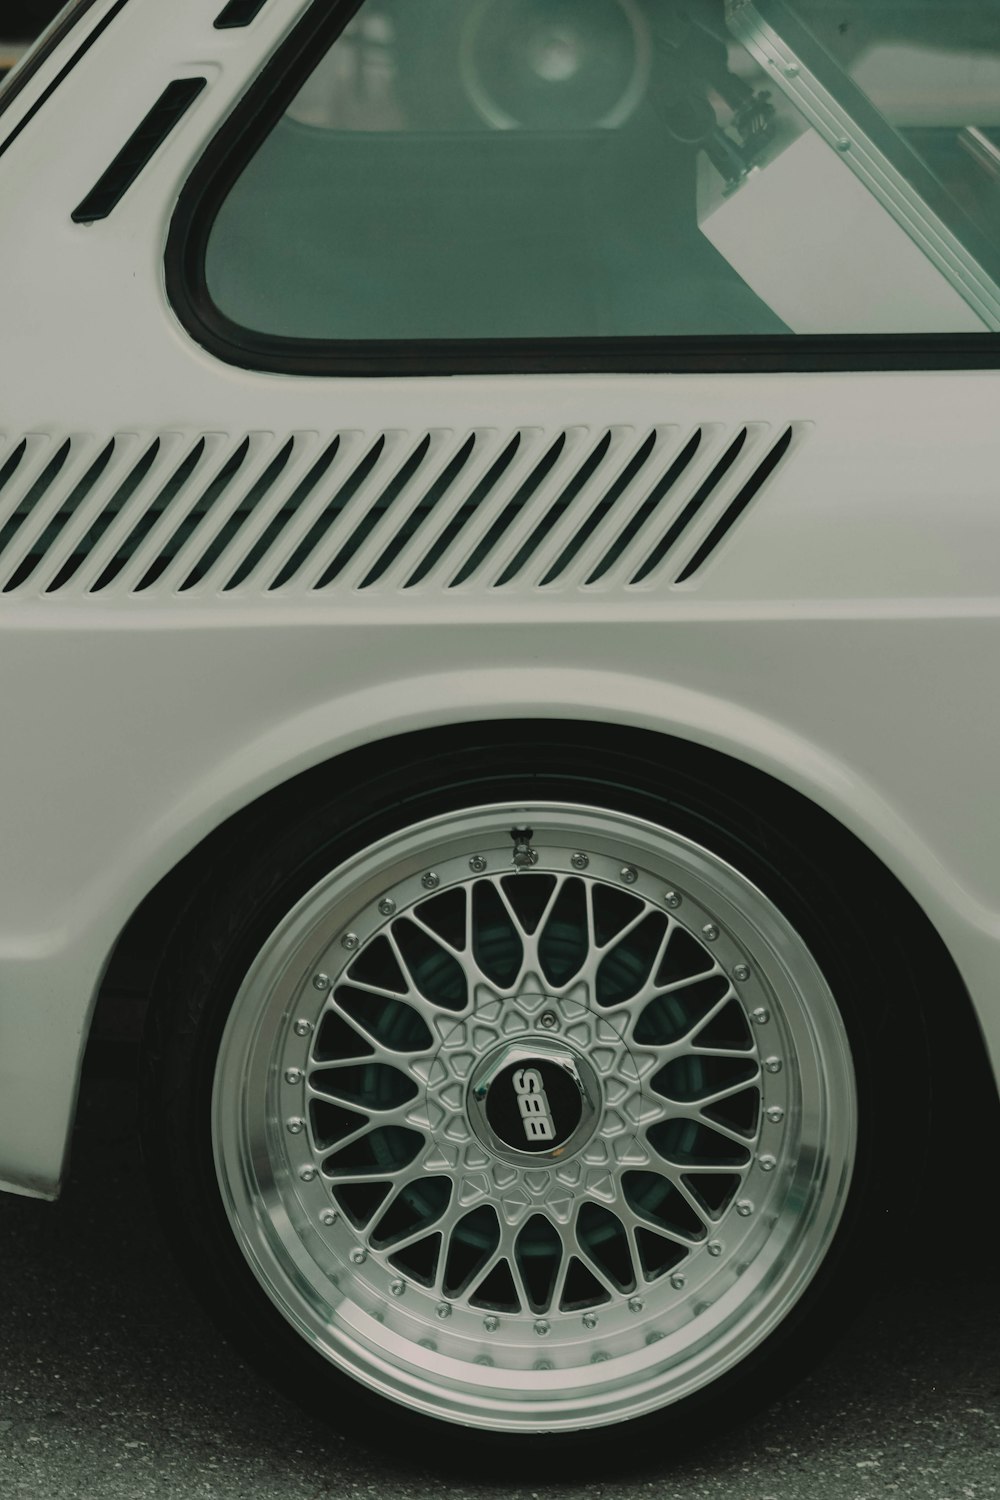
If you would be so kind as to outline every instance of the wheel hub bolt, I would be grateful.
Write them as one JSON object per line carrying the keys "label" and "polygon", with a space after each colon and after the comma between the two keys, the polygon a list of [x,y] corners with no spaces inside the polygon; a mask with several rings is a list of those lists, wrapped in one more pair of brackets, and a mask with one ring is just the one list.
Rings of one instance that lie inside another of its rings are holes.
{"label": "wheel hub bolt", "polygon": [[440,878],[435,872],[429,871],[422,876],[421,883],[424,888],[429,890],[434,889],[440,884]]}
{"label": "wheel hub bolt", "polygon": [[310,1182],[316,1179],[317,1173],[316,1167],[311,1165],[306,1165],[301,1168],[299,1173],[300,1179],[304,1182]]}
{"label": "wheel hub bolt", "polygon": [[598,1326],[598,1318],[596,1314],[591,1312],[583,1315],[582,1322],[585,1329],[592,1330]]}
{"label": "wheel hub bolt", "polygon": [[723,1246],[721,1242],[717,1240],[708,1241],[707,1249],[710,1256],[717,1257],[721,1256],[723,1250]]}
{"label": "wheel hub bolt", "polygon": [[385,897],[378,902],[378,910],[384,916],[390,916],[394,914],[397,908],[396,903],[391,897]]}
{"label": "wheel hub bolt", "polygon": [[773,1171],[776,1165],[776,1160],[774,1156],[770,1155],[764,1155],[759,1158],[759,1164],[762,1171],[767,1172]]}
{"label": "wheel hub bolt", "polygon": [[550,1331],[550,1323],[546,1320],[540,1319],[535,1321],[534,1326],[534,1332],[539,1336],[546,1336]]}
{"label": "wheel hub bolt", "polygon": [[286,1125],[288,1132],[294,1135],[298,1134],[302,1132],[305,1124],[304,1120],[298,1117],[292,1117],[287,1120]]}
{"label": "wheel hub bolt", "polygon": [[766,1111],[767,1117],[770,1122],[776,1124],[781,1122],[784,1117],[784,1111],[782,1107],[778,1106],[771,1106]]}
{"label": "wheel hub bolt", "polygon": [[720,931],[717,925],[713,923],[708,923],[703,926],[702,931],[703,935],[707,941],[711,942],[717,940]]}
{"label": "wheel hub bolt", "polygon": [[751,1013],[753,1021],[758,1025],[765,1025],[770,1019],[770,1013],[766,1008],[758,1007]]}
{"label": "wheel hub bolt", "polygon": [[324,1209],[320,1215],[320,1221],[327,1226],[332,1226],[337,1220],[338,1215],[336,1211],[332,1209]]}
{"label": "wheel hub bolt", "polygon": [[620,877],[623,882],[627,884],[634,884],[638,879],[638,871],[633,866],[624,866],[620,871]]}
{"label": "wheel hub bolt", "polygon": [[590,862],[588,854],[577,852],[571,856],[571,864],[574,869],[581,871],[588,868]]}
{"label": "wheel hub bolt", "polygon": [[331,980],[327,974],[321,972],[314,975],[312,981],[313,988],[321,992],[327,991],[330,987]]}
{"label": "wheel hub bolt", "polygon": [[443,1320],[449,1318],[452,1312],[451,1306],[445,1303],[440,1303],[436,1309],[436,1314],[438,1318]]}
{"label": "wheel hub bolt", "polygon": [[367,1260],[367,1254],[365,1250],[359,1247],[355,1247],[350,1251],[349,1258],[352,1263],[356,1265],[361,1265]]}
{"label": "wheel hub bolt", "polygon": [[308,1019],[300,1018],[294,1024],[294,1031],[297,1036],[304,1037],[309,1035],[312,1029],[312,1024]]}
{"label": "wheel hub bolt", "polygon": [[750,978],[750,968],[744,964],[737,964],[733,971],[734,977],[737,981],[744,982]]}
{"label": "wheel hub bolt", "polygon": [[302,1080],[304,1076],[302,1070],[294,1067],[286,1069],[285,1078],[286,1082],[293,1085],[299,1084]]}
{"label": "wheel hub bolt", "polygon": [[494,1315],[489,1315],[484,1318],[483,1323],[485,1331],[492,1333],[496,1331],[499,1327],[499,1319]]}
{"label": "wheel hub bolt", "polygon": [[676,892],[671,890],[666,892],[663,899],[666,905],[671,908],[676,908],[680,906],[682,902],[681,896]]}
{"label": "wheel hub bolt", "polygon": [[676,1290],[682,1290],[686,1284],[686,1277],[682,1274],[675,1274],[671,1276],[670,1281],[672,1288]]}
{"label": "wheel hub bolt", "polygon": [[355,951],[360,945],[360,938],[355,932],[348,932],[341,937],[341,946],[348,951]]}
{"label": "wheel hub bolt", "polygon": [[476,855],[469,859],[469,868],[474,873],[483,873],[487,868],[487,861],[485,857],[481,855]]}
{"label": "wheel hub bolt", "polygon": [[628,1302],[628,1307],[629,1311],[635,1314],[642,1312],[644,1307],[644,1303],[641,1297],[631,1297]]}
{"label": "wheel hub bolt", "polygon": [[397,1279],[390,1283],[390,1291],[393,1296],[398,1298],[403,1296],[405,1291],[405,1282],[401,1280]]}
{"label": "wheel hub bolt", "polygon": [[556,1027],[558,1023],[558,1019],[555,1013],[551,1011],[544,1011],[539,1018],[539,1025],[545,1029],[550,1030]]}
{"label": "wheel hub bolt", "polygon": [[749,1199],[739,1200],[736,1206],[738,1214],[743,1217],[749,1217],[754,1212],[754,1205]]}
{"label": "wheel hub bolt", "polygon": [[765,1063],[765,1067],[768,1072],[772,1074],[776,1074],[780,1072],[782,1068],[782,1064],[781,1059],[775,1056],[771,1056],[766,1059]]}

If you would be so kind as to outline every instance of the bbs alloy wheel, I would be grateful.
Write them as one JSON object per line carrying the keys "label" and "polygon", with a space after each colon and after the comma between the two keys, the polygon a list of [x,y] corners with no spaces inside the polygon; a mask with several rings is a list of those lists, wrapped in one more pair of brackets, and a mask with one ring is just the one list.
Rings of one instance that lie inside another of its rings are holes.
{"label": "bbs alloy wheel", "polygon": [[196,892],[172,944],[151,1010],[143,1094],[145,1146],[169,1234],[208,1305],[247,1354],[290,1393],[336,1422],[394,1414],[395,1424],[450,1424],[452,1452],[463,1428],[515,1451],[583,1456],[612,1424],[632,1422],[630,1453],[737,1420],[809,1364],[857,1303],[888,1245],[924,1110],[917,1016],[899,949],[855,919],[862,886],[843,878],[846,842],[823,842],[824,824],[753,777],[723,790],[714,758],[587,752],[550,729],[532,742],[433,749],[400,771],[371,766],[312,808],[266,814]]}

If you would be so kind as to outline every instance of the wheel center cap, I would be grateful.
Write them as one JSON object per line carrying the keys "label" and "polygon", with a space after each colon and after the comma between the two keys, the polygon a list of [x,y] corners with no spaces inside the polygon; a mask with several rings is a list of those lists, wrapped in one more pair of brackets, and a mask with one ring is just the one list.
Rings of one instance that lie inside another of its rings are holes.
{"label": "wheel center cap", "polygon": [[586,1057],[558,1039],[535,1038],[530,1042],[505,1043],[484,1058],[469,1082],[469,1119],[479,1139],[491,1152],[509,1160],[541,1159],[562,1160],[585,1145],[593,1134],[600,1117],[601,1101],[596,1075]]}

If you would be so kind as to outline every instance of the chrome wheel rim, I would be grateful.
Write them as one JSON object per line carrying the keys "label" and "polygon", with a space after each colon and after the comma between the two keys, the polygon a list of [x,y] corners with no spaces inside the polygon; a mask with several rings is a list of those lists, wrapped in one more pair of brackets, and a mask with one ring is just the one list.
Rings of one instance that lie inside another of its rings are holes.
{"label": "chrome wheel rim", "polygon": [[685,1398],[732,1368],[773,1331],[805,1292],[831,1244],[849,1187],[857,1134],[854,1077],[847,1037],[831,992],[807,947],[775,905],[738,871],[702,846],[633,816],[589,806],[517,804],[450,813],[397,833],[350,859],[309,892],[265,942],[237,995],[220,1046],[213,1100],[213,1146],[223,1203],[241,1248],[268,1297],[314,1349],[361,1384],[428,1415],[490,1430],[525,1433],[579,1430],[639,1416]]}

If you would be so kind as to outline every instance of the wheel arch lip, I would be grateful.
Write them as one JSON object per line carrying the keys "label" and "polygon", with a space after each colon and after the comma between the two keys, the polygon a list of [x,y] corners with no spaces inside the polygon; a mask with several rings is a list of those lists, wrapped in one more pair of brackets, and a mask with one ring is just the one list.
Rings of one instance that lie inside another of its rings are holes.
{"label": "wheel arch lip", "polygon": [[[326,774],[378,752],[404,766],[418,736],[468,735],[476,726],[578,726],[580,737],[646,735],[704,750],[767,776],[829,815],[873,854],[917,905],[946,947],[969,993],[994,1058],[1000,1058],[1000,1024],[990,1029],[976,980],[991,970],[1000,936],[997,916],[975,903],[959,878],[880,793],[846,764],[781,722],[727,698],[652,677],[585,668],[560,671],[530,666],[488,668],[476,673],[436,672],[387,680],[351,694],[325,699],[262,733],[188,783],[181,797],[150,810],[150,820],[129,830],[102,873],[71,910],[53,913],[51,938],[0,962],[0,990],[7,991],[3,1006],[12,1039],[0,1092],[0,1188],[55,1198],[65,1169],[84,1054],[102,981],[133,924],[153,906],[164,930],[184,899],[185,873],[221,852],[229,829],[310,773]],[[40,1127],[37,1106],[43,1076],[49,1114]],[[54,1048],[52,1030],[58,1016],[63,1041]]]}

